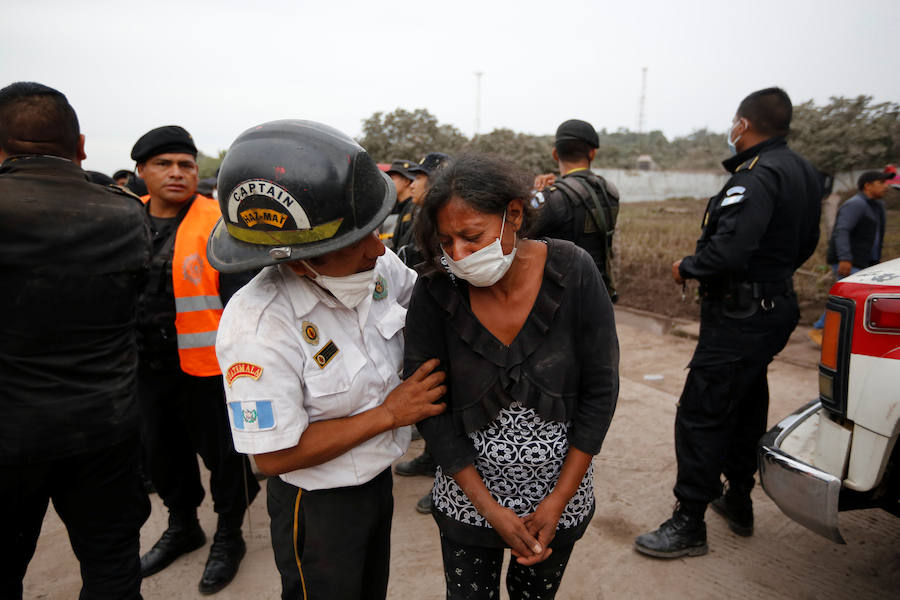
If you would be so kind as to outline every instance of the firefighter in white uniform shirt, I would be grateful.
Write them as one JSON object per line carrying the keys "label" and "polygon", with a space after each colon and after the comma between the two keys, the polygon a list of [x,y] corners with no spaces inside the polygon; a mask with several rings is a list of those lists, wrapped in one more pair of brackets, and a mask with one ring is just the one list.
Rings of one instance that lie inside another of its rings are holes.
{"label": "firefighter in white uniform shirt", "polygon": [[223,272],[267,266],[230,300],[220,323],[216,348],[225,381],[229,415],[236,450],[253,455],[259,468],[268,475],[267,498],[274,554],[282,580],[282,598],[332,600],[386,597],[392,509],[390,464],[405,452],[410,440],[410,424],[443,411],[443,373],[433,371],[438,361],[430,361],[405,382],[400,381],[406,308],[416,276],[390,251],[385,249],[374,232],[395,204],[394,186],[362,148],[345,135],[329,127],[308,121],[276,121],[252,128],[236,138],[222,165],[218,179],[223,217],[210,239],[208,253],[211,264]]}

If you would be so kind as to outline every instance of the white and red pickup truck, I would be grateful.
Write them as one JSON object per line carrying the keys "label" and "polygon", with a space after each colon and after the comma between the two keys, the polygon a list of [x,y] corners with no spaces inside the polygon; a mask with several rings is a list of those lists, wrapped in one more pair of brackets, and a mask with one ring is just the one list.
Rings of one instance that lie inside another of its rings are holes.
{"label": "white and red pickup truck", "polygon": [[900,431],[900,258],[858,272],[833,284],[826,307],[826,320],[819,366],[819,397],[774,426],[760,441],[759,468],[763,488],[785,514],[802,525],[838,543],[844,543],[838,525],[838,512],[878,506],[900,517],[900,446],[897,442]]}

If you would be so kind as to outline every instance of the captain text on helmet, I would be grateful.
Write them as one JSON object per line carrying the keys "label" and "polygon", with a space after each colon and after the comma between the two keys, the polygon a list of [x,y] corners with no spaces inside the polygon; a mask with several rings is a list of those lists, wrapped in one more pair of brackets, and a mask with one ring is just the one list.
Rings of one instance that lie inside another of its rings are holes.
{"label": "captain text on helmet", "polygon": [[234,296],[223,314],[215,350],[225,378],[229,420],[236,449],[254,456],[261,471],[272,476],[267,486],[272,544],[285,598],[341,598],[384,597],[387,589],[392,505],[390,464],[406,452],[410,439],[409,424],[443,412],[444,374],[433,373],[438,361],[428,361],[403,383],[400,379],[406,309],[416,276],[373,233],[395,204],[395,187],[358,143],[335,129],[311,121],[283,120],[263,124],[243,132],[230,147],[217,179],[222,217],[207,245],[210,263],[223,272],[265,266],[261,273]]}

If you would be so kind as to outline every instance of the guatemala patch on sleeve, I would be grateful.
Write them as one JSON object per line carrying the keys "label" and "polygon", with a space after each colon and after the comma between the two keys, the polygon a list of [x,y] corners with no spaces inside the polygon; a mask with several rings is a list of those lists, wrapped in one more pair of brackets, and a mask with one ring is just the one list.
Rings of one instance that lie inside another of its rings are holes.
{"label": "guatemala patch on sleeve", "polygon": [[725,198],[721,201],[720,207],[725,207],[739,203],[743,201],[745,197],[746,188],[743,186],[734,186],[725,191]]}
{"label": "guatemala patch on sleeve", "polygon": [[250,377],[255,380],[258,380],[262,373],[263,368],[255,364],[244,362],[239,362],[231,365],[227,370],[225,376],[226,381],[229,387],[231,387],[234,380],[240,377]]}
{"label": "guatemala patch on sleeve", "polygon": [[232,419],[232,429],[238,431],[262,431],[274,429],[276,424],[274,412],[274,408],[271,401],[247,401],[243,402],[230,402],[229,406]]}
{"label": "guatemala patch on sleeve", "polygon": [[532,197],[531,202],[531,206],[536,209],[540,207],[545,201],[545,198],[542,192],[536,192]]}

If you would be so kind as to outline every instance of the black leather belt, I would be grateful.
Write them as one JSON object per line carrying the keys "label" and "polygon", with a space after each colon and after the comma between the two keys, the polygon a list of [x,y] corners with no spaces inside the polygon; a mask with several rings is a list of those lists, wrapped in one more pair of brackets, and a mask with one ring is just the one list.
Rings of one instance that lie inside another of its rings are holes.
{"label": "black leather belt", "polygon": [[743,297],[747,297],[749,291],[749,296],[754,299],[770,299],[780,296],[790,295],[794,291],[792,277],[780,280],[764,282],[760,281],[754,282],[749,281],[722,283],[701,283],[699,292],[700,296],[714,300],[741,296],[738,292],[743,288]]}
{"label": "black leather belt", "polygon": [[753,293],[753,297],[757,299],[769,299],[781,296],[790,295],[794,291],[792,278],[788,278],[783,280],[770,282],[750,282]]}

